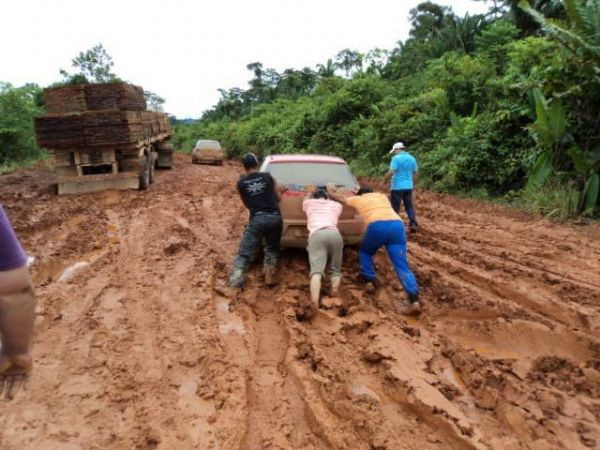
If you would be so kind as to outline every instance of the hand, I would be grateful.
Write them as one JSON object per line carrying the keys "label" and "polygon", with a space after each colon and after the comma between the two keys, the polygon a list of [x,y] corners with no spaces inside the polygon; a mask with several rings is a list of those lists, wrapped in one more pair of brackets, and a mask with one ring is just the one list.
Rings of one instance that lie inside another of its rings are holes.
{"label": "hand", "polygon": [[335,183],[331,182],[327,182],[329,183],[326,183],[326,188],[328,193],[330,194],[334,193],[334,195],[337,191],[337,187],[336,189]]}
{"label": "hand", "polygon": [[30,354],[26,354],[9,357],[0,354],[0,396],[4,395],[4,399],[12,399],[21,389],[26,390],[32,367],[32,358]]}
{"label": "hand", "polygon": [[311,194],[315,192],[316,188],[314,185],[310,185],[310,184],[304,187],[305,192]]}
{"label": "hand", "polygon": [[279,194],[281,194],[288,190],[288,186],[283,184],[278,184],[277,186],[277,190]]}

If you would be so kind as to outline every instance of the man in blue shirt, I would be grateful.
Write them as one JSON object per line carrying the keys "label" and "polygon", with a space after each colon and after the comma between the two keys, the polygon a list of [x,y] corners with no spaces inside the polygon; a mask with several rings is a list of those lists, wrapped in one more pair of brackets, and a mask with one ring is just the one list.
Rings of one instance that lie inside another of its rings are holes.
{"label": "man in blue shirt", "polygon": [[417,181],[418,177],[418,165],[416,159],[406,151],[405,145],[401,141],[394,144],[390,153],[394,153],[390,164],[390,168],[384,177],[387,183],[392,177],[391,188],[391,201],[394,212],[399,213],[400,206],[403,201],[410,222],[410,231],[416,231],[418,226],[416,218],[416,213],[413,204],[412,196],[414,185]]}

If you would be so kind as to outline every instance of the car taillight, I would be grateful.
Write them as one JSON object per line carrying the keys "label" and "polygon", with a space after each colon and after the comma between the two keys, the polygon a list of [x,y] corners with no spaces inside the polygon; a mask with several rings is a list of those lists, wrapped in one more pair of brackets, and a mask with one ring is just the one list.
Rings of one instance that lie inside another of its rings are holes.
{"label": "car taillight", "polygon": [[283,196],[292,197],[304,196],[305,193],[302,191],[286,190],[283,194]]}

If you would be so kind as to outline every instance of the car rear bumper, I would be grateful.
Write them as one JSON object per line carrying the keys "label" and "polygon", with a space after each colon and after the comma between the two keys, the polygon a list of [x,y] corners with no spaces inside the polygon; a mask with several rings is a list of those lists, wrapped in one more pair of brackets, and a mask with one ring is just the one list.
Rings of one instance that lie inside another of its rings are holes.
{"label": "car rear bumper", "polygon": [[[308,241],[308,237],[309,233],[306,227],[306,220],[292,220],[284,218],[284,222],[282,234],[281,247],[290,248],[306,248]],[[360,245],[365,227],[363,221],[355,218],[351,220],[340,220],[338,223],[338,228],[344,240],[344,245],[349,246],[356,246]]]}
{"label": "car rear bumper", "polygon": [[222,164],[223,160],[223,158],[208,159],[209,158],[192,158],[192,162],[196,164]]}
{"label": "car rear bumper", "polygon": [[200,150],[192,150],[192,163],[211,164],[221,164],[225,156],[224,151],[220,150],[213,150],[204,149]]}

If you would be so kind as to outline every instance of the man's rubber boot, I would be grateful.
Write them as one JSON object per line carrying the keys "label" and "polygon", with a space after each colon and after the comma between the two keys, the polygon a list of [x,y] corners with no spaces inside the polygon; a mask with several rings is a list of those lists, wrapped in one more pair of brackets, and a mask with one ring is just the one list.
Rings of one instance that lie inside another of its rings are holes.
{"label": "man's rubber boot", "polygon": [[273,286],[277,284],[276,277],[276,267],[274,266],[265,266],[264,269],[264,274],[265,284],[268,286]]}

